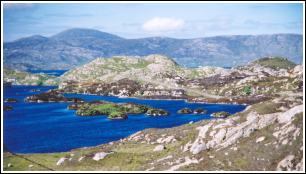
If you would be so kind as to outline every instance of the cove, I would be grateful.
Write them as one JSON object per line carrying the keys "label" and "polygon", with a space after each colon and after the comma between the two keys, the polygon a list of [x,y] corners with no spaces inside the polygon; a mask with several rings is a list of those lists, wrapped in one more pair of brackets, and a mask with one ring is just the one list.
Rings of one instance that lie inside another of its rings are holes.
{"label": "cove", "polygon": [[[4,88],[4,99],[9,98],[15,98],[19,101],[15,103],[4,103],[4,106],[9,105],[13,107],[13,110],[3,112],[3,130],[4,146],[12,152],[21,153],[39,153],[62,152],[76,148],[94,146],[101,144],[106,143],[124,138],[138,131],[150,128],[168,128],[177,126],[188,123],[191,121],[195,122],[206,119],[214,119],[209,115],[214,112],[225,111],[233,114],[241,111],[245,109],[246,105],[216,104],[188,103],[183,100],[154,100],[131,98],[121,98],[109,96],[104,96],[77,94],[64,94],[68,97],[76,97],[84,99],[85,101],[102,100],[118,103],[125,103],[130,102],[140,104],[144,104],[153,107],[164,109],[170,112],[170,115],[163,117],[151,117],[143,114],[135,115],[129,115],[128,119],[124,120],[110,120],[105,116],[93,116],[83,117],[75,115],[75,111],[66,109],[70,103],[28,103],[23,101],[25,97],[52,89],[57,88],[52,86],[13,86]],[[178,109],[187,107],[194,109],[201,107],[209,111],[207,114],[198,115],[190,114],[177,114]]]}

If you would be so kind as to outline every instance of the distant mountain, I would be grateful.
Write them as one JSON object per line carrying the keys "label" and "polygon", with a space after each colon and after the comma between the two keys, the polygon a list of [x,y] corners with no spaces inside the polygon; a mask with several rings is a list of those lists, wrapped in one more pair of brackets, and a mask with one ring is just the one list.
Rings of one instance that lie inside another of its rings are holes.
{"label": "distant mountain", "polygon": [[151,54],[162,54],[171,57],[181,65],[189,67],[202,66],[218,66],[227,67],[245,64],[259,57],[275,56],[286,57],[296,63],[301,63],[303,59],[302,56],[302,35],[294,34],[253,35],[218,36],[212,37],[189,39],[178,39],[163,37],[155,37],[135,39],[127,39],[111,34],[91,29],[81,29],[77,28],[64,31],[48,38],[36,35],[11,42],[4,43],[4,65],[10,68],[22,70],[33,69],[70,69],[88,62],[98,57],[109,57],[121,55],[132,56],[145,56]]}

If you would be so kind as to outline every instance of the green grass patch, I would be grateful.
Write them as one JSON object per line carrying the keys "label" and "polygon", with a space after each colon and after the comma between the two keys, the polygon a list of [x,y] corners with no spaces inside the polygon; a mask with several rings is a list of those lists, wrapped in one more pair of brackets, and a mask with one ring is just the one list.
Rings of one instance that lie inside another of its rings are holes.
{"label": "green grass patch", "polygon": [[275,69],[290,69],[295,67],[296,65],[296,64],[290,61],[286,58],[280,57],[275,57],[271,58],[264,58],[254,61],[254,63],[267,67],[269,67]]}

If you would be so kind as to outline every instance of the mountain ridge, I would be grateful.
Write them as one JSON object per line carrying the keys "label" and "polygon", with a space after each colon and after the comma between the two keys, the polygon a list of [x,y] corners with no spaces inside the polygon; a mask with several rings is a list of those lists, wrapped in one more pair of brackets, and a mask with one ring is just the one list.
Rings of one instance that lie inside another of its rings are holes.
{"label": "mountain ridge", "polygon": [[98,57],[127,56],[146,56],[152,54],[162,54],[171,57],[180,64],[189,67],[206,66],[234,66],[244,64],[259,57],[275,56],[286,57],[296,63],[302,63],[302,35],[289,33],[291,34],[253,35],[235,35],[206,37],[187,39],[179,39],[167,37],[155,37],[128,39],[119,36],[93,29],[84,29],[76,28],[74,29],[69,29],[49,37],[40,36],[36,35],[11,42],[4,42],[4,64],[9,68],[22,70],[35,69],[70,69],[88,62]]}

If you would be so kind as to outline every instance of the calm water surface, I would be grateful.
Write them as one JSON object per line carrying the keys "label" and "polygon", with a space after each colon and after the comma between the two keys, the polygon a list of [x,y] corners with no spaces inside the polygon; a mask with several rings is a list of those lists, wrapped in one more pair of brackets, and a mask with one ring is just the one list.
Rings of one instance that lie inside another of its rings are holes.
{"label": "calm water surface", "polygon": [[[11,111],[4,111],[4,143],[7,148],[14,152],[24,153],[61,152],[70,150],[76,148],[89,146],[93,146],[106,143],[126,137],[140,130],[148,128],[167,128],[177,126],[188,123],[192,121],[196,122],[205,119],[212,119],[209,115],[214,112],[219,111],[226,111],[231,113],[235,113],[242,110],[247,106],[241,105],[213,104],[186,103],[184,100],[149,100],[129,98],[119,98],[115,97],[77,94],[66,94],[67,97],[78,97],[87,101],[96,100],[104,100],[119,103],[130,102],[148,105],[153,107],[165,109],[170,112],[170,115],[165,117],[151,117],[143,114],[135,115],[129,115],[128,119],[124,120],[108,120],[106,116],[84,117],[76,116],[75,111],[66,109],[69,103],[25,103],[23,99],[27,96],[43,92],[57,87],[27,86],[13,86],[4,88],[4,98],[14,97],[20,102],[14,103],[4,103],[4,105],[11,105],[14,109]],[[185,115],[177,114],[176,111],[184,107],[188,107],[192,109],[202,107],[208,110],[208,114],[198,115],[189,114]],[[41,91],[32,92],[31,89],[37,89]]]}

